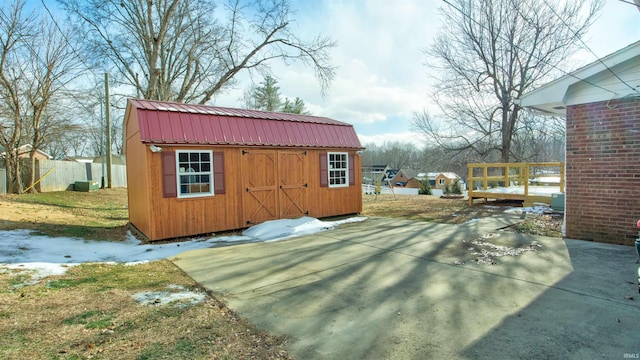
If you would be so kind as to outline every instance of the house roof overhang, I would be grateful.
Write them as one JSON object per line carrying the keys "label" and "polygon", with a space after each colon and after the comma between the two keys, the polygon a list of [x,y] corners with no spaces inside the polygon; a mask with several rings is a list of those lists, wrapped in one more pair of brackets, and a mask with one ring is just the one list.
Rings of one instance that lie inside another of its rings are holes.
{"label": "house roof overhang", "polygon": [[210,145],[319,148],[352,149],[363,149],[352,125],[324,117],[241,109],[144,100],[130,99],[127,108],[127,117],[132,110],[137,112],[141,142],[145,144],[166,145]]}
{"label": "house roof overhang", "polygon": [[582,67],[540,87],[523,95],[516,103],[521,106],[546,114],[557,116],[566,116],[567,96],[570,87],[575,86],[580,83],[584,83],[590,86],[596,86],[601,90],[592,101],[603,101],[623,96],[626,94],[618,94],[615,90],[617,84],[605,83],[593,84],[589,80],[605,72],[609,72],[611,68],[623,63],[631,61],[640,62],[640,40],[603,58]]}

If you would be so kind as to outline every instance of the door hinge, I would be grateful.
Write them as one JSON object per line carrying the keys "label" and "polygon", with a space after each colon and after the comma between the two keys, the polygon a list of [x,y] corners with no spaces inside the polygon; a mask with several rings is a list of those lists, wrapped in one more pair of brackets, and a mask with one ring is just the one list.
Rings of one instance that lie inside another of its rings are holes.
{"label": "door hinge", "polygon": [[242,155],[244,155],[248,153],[249,153],[249,152],[243,149],[242,151]]}

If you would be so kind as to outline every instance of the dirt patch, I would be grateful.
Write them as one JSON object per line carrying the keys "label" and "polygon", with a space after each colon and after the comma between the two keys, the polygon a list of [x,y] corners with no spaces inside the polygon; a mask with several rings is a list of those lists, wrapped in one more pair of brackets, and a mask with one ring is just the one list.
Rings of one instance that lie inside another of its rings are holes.
{"label": "dirt patch", "polygon": [[522,222],[505,229],[505,230],[534,235],[553,237],[562,237],[563,214],[559,213],[551,213],[547,214],[541,214],[537,216],[529,218]]}
{"label": "dirt patch", "polygon": [[[522,207],[522,202],[501,200],[479,203],[469,206],[467,200],[459,199],[447,199],[426,195],[399,195],[383,194],[378,196],[372,195],[363,195],[363,215],[398,218],[422,221],[428,221],[451,224],[461,224],[476,219],[497,215],[513,208]],[[504,230],[536,235],[555,237],[562,237],[562,230],[563,214],[553,213],[555,214],[531,214],[522,222]]]}
{"label": "dirt patch", "polygon": [[467,200],[461,199],[446,199],[435,196],[425,195],[399,195],[383,194],[378,196],[372,195],[363,195],[363,215],[389,217],[452,224],[461,224],[471,220],[496,215],[514,207],[521,207],[523,203],[512,201],[490,201],[486,203],[480,203],[469,206]]}

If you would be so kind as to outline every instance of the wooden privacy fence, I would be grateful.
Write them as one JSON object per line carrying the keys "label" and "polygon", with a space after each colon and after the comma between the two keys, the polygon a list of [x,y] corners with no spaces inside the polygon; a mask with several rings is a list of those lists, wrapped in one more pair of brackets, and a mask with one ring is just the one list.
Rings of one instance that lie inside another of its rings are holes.
{"label": "wooden privacy fence", "polygon": [[[101,185],[103,176],[107,187],[107,173],[106,164],[98,163],[82,163],[70,161],[50,160],[37,160],[35,170],[36,180],[43,179],[34,187],[40,192],[44,192],[72,190],[76,181],[94,181]],[[112,165],[112,187],[125,187],[127,186],[125,165]],[[45,177],[48,172],[51,172]]]}
{"label": "wooden privacy fence", "polygon": [[0,194],[6,194],[7,182],[6,183],[7,180],[6,169],[0,169]]}
{"label": "wooden privacy fence", "polygon": [[526,204],[537,202],[550,203],[552,194],[565,192],[565,164],[561,162],[549,162],[547,163],[468,163],[468,177],[467,181],[469,185],[468,197],[470,206],[475,198],[496,199],[522,200]]}

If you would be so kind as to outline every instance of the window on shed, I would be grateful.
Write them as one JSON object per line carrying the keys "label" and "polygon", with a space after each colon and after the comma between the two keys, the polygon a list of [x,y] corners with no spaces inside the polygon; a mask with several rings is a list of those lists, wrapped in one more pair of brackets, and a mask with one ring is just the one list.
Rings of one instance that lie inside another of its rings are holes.
{"label": "window on shed", "polygon": [[209,196],[214,194],[213,173],[213,155],[212,151],[176,151],[176,164],[178,179],[178,197],[190,197]]}
{"label": "window on shed", "polygon": [[328,179],[329,187],[344,187],[349,186],[349,174],[348,153],[328,153]]}
{"label": "window on shed", "polygon": [[440,178],[439,180],[439,184],[441,185],[445,184],[445,180],[444,178]]}

